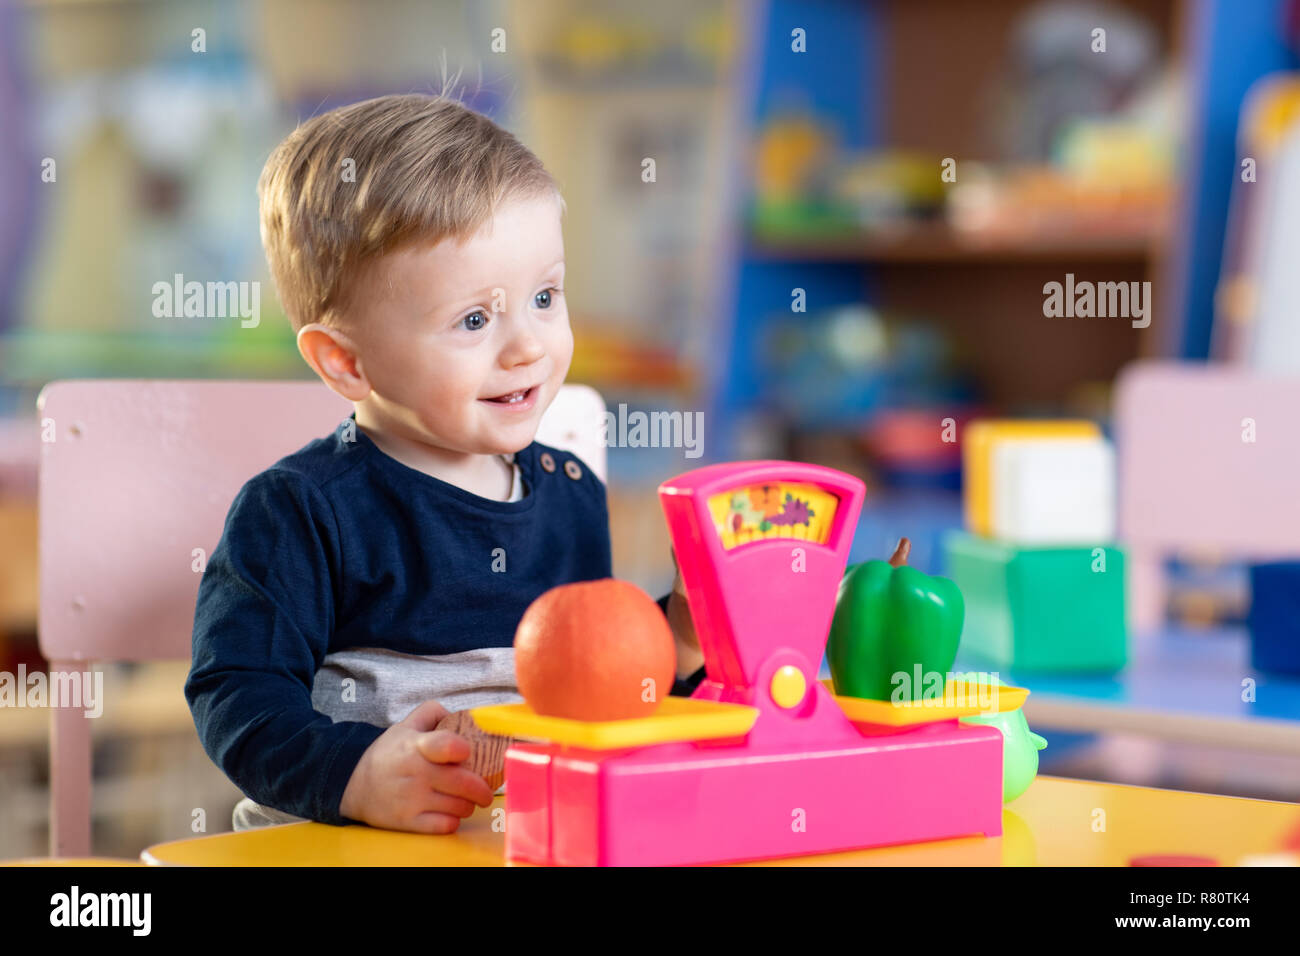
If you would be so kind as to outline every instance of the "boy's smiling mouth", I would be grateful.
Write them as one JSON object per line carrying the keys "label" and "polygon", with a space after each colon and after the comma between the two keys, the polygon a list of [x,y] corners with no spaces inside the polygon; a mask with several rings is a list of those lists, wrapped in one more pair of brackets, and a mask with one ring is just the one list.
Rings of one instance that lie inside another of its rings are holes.
{"label": "boy's smiling mouth", "polygon": [[490,398],[479,400],[502,408],[518,411],[531,408],[535,403],[539,386],[532,386],[524,389]]}

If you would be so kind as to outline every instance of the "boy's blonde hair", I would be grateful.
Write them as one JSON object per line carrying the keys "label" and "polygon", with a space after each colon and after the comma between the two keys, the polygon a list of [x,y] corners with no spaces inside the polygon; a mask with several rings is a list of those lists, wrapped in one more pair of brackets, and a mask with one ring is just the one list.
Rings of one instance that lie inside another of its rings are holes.
{"label": "boy's blonde hair", "polygon": [[295,332],[312,321],[339,326],[350,305],[350,294],[368,265],[381,256],[417,244],[469,238],[492,217],[502,200],[553,194],[565,210],[557,185],[538,158],[511,134],[484,116],[445,96],[409,94],[385,96],[336,109],[299,125],[270,155],[258,183],[262,241],[281,301]]}

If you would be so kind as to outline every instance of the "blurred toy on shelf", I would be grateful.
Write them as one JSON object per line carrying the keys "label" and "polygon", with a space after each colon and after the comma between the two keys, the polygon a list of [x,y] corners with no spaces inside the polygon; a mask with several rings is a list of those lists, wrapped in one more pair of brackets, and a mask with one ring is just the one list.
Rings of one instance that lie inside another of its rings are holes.
{"label": "blurred toy on shelf", "polygon": [[770,117],[757,135],[755,147],[754,193],[750,214],[752,231],[757,236],[772,238],[853,233],[857,225],[851,212],[819,192],[819,183],[824,182],[824,171],[833,158],[834,133],[812,114],[791,109]]}
{"label": "blurred toy on shelf", "polygon": [[989,126],[998,132],[1000,154],[1021,161],[1043,161],[1050,157],[1066,126],[1081,117],[1113,116],[1138,100],[1159,76],[1159,37],[1152,22],[1143,14],[1116,3],[1056,0],[1027,6],[1011,26],[1008,49],[997,85],[997,95],[987,103]]}
{"label": "blurred toy on shelf", "polygon": [[995,444],[990,471],[997,477],[991,483],[990,521],[992,537],[1021,544],[1082,544],[1113,539],[1115,532],[1115,464],[1113,446],[1102,437],[1078,440],[1046,439]]}
{"label": "blurred toy on shelf", "polygon": [[887,385],[889,354],[888,334],[882,315],[865,305],[850,305],[808,314],[775,314],[765,326],[761,352],[765,404],[793,423],[806,426],[855,423],[882,403]]}
{"label": "blurred toy on shelf", "polygon": [[[998,132],[995,153],[1005,160],[998,166],[965,162],[949,196],[950,224],[970,236],[1058,235],[1092,236],[1114,242],[1157,242],[1164,236],[1174,188],[1175,159],[1182,133],[1183,94],[1175,73],[1161,68],[1156,31],[1143,15],[1118,5],[1059,2],[1030,7],[1013,28],[1010,54],[991,107],[989,128]],[[1104,37],[1093,32],[1104,21]],[[1092,49],[1100,41],[1105,51]]]}
{"label": "blurred toy on shelf", "polygon": [[967,162],[948,196],[947,221],[967,241],[1041,237],[1073,237],[1080,242],[1155,243],[1163,240],[1172,192],[1164,181],[1141,185],[1124,185],[1122,181],[1098,181],[1050,166],[1021,166],[998,168]]}
{"label": "blurred toy on shelf", "polygon": [[946,437],[948,433],[958,434],[972,413],[958,403],[926,407],[884,408],[875,413],[860,435],[860,443],[869,455],[882,483],[892,489],[945,489],[955,492],[961,485],[961,452],[959,443]]}
{"label": "blurred toy on shelf", "polygon": [[910,316],[888,316],[860,302],[805,314],[779,313],[767,316],[759,344],[764,406],[796,427],[862,427],[871,415],[884,408],[962,407],[969,403],[969,390],[953,369],[950,343],[940,330],[923,319]]}
{"label": "blurred toy on shelf", "polygon": [[1300,677],[1300,560],[1255,564],[1250,568],[1251,602],[1249,621],[1251,640],[1251,663],[1257,670]]}
{"label": "blurred toy on shelf", "polygon": [[995,486],[1004,476],[995,469],[998,463],[996,452],[1018,443],[1041,441],[1092,441],[1100,436],[1100,428],[1090,421],[1050,420],[990,420],[971,421],[962,432],[962,453],[964,466],[963,504],[966,527],[973,533],[988,536],[997,536],[993,519]]}
{"label": "blurred toy on shelf", "polygon": [[552,29],[545,42],[539,45],[538,63],[547,82],[597,88],[614,84],[645,86],[713,83],[735,55],[735,24],[720,7],[705,5],[688,17],[651,19],[638,9],[621,16],[616,10],[602,10],[598,16],[575,9],[567,16],[555,16],[544,22]]}
{"label": "blurred toy on shelf", "polygon": [[999,162],[888,149],[849,151],[840,147],[832,126],[814,114],[791,109],[772,116],[758,133],[751,232],[759,244],[856,238],[906,242],[916,236],[943,239],[928,226],[939,223],[952,229],[957,242],[1028,240],[1042,236],[1121,244],[1157,243],[1165,237],[1173,194],[1176,127],[1150,119],[1173,111],[1177,93],[1159,85],[1133,107],[1133,114],[1103,112],[1064,116],[1053,121],[1052,145],[1040,155]]}
{"label": "blurred toy on shelf", "polygon": [[751,231],[756,238],[769,241],[886,232],[920,221],[939,220],[944,213],[945,183],[940,179],[941,157],[898,150],[846,151],[839,148],[835,132],[812,114],[791,110],[775,114],[759,131],[756,150],[755,193],[751,215]]}
{"label": "blurred toy on shelf", "polygon": [[1213,549],[1192,551],[1183,549],[1165,561],[1166,617],[1189,630],[1205,630],[1247,626],[1250,607],[1250,567],[1238,560],[1229,560],[1226,555]]}
{"label": "blurred toy on shelf", "polygon": [[1127,663],[1127,634],[1124,613],[1124,553],[1114,546],[1078,547],[1022,547],[955,530],[944,539],[945,569],[964,594],[968,614],[963,648],[1000,669],[1053,672],[1115,672]]}
{"label": "blurred toy on shelf", "polygon": [[1115,671],[1127,662],[1124,553],[1115,546],[1115,474],[1113,450],[1092,421],[987,421],[972,422],[965,430],[964,443],[966,531],[951,532],[944,540],[946,570],[961,589],[967,601],[967,648],[977,656],[1006,668],[1049,671]]}
{"label": "blurred toy on shelf", "polygon": [[880,231],[914,222],[941,218],[945,203],[945,185],[940,175],[942,158],[899,151],[883,151],[838,157],[827,172],[825,189],[835,203],[850,211],[859,229]]}
{"label": "blurred toy on shelf", "polygon": [[1300,368],[1300,335],[1293,314],[1298,285],[1293,263],[1300,244],[1297,210],[1300,194],[1300,73],[1279,72],[1257,80],[1246,96],[1238,129],[1238,155],[1242,164],[1257,172],[1248,176],[1245,168],[1233,181],[1220,276],[1214,299],[1216,318],[1212,328],[1212,355],[1271,374],[1294,375]]}
{"label": "blurred toy on shelf", "polygon": [[[611,387],[648,388],[670,391],[688,391],[695,385],[695,371],[679,350],[651,341],[642,341],[623,334],[602,332],[600,318],[585,314],[574,320],[574,350],[567,381],[591,385],[603,391]],[[610,326],[619,327],[611,321]]]}

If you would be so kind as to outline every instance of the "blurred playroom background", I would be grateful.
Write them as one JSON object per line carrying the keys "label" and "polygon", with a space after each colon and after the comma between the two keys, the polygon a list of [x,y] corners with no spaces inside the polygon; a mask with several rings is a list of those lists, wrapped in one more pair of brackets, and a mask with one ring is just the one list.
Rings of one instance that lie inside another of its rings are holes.
{"label": "blurred playroom background", "polygon": [[[981,0],[661,0],[657,2],[348,0],[0,0],[0,671],[39,670],[36,491],[40,444],[35,397],[49,381],[77,378],[312,379],[274,297],[259,238],[255,182],[268,152],[302,117],[385,92],[439,91],[450,76],[461,99],[516,132],[558,177],[566,198],[567,293],[577,348],[569,380],[596,386],[610,409],[702,413],[702,456],[681,447],[610,447],[609,493],[616,574],[660,595],[672,580],[667,533],[653,490],[665,478],[714,461],[775,457],[827,464],[865,477],[870,492],[851,560],[887,557],[900,534],[914,539],[913,564],[942,573],[940,534],[961,524],[962,443],[939,437],[981,416],[1087,418],[1110,430],[1117,373],[1136,360],[1212,362],[1263,376],[1300,376],[1300,340],[1288,276],[1300,256],[1294,188],[1300,176],[1300,11],[1285,0]],[[192,808],[207,807],[208,832],[226,829],[238,794],[200,749],[181,691],[187,661],[173,664],[105,665],[112,706],[94,725],[94,851],[132,857],[150,842],[192,836]],[[1089,721],[1060,705],[1055,728],[1028,717],[1051,742],[1041,756],[1043,773],[1289,800],[1300,800],[1300,738],[1258,749],[1226,730],[1210,744],[1158,721]],[[1176,554],[1164,615],[1188,657],[1243,654],[1249,598],[1247,565],[1211,548]],[[48,839],[48,711],[0,708],[0,858],[45,853]],[[152,287],[174,276],[262,283],[262,322],[154,317]],[[1150,282],[1149,321],[1045,316],[1044,284],[1069,276],[1076,282]],[[1300,683],[1271,682],[1285,696],[1300,721]],[[655,158],[655,182],[642,178],[645,157]]]}

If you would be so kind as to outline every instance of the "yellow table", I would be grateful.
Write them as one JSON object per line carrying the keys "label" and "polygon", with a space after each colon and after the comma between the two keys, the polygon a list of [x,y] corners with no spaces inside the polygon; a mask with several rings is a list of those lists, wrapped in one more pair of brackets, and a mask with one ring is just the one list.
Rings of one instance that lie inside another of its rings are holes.
{"label": "yellow table", "polygon": [[[1236,865],[1244,855],[1278,854],[1285,840],[1300,831],[1300,805],[1045,777],[1039,777],[1025,794],[1004,809],[1001,838],[972,837],[929,843],[766,861],[747,865],[890,866],[1047,865],[1124,866],[1132,856],[1151,854],[1188,854],[1214,857],[1223,865]],[[493,830],[493,821],[504,821],[504,796],[478,810],[452,834],[435,836],[394,832],[359,826],[338,827],[313,823],[299,823],[159,844],[142,852],[143,861],[154,864],[217,866],[374,866],[503,866],[504,834]]]}
{"label": "yellow table", "polygon": [[0,867],[72,867],[76,868],[91,867],[138,867],[146,865],[137,860],[97,857],[66,857],[50,858],[33,858],[15,859],[0,861]]}

